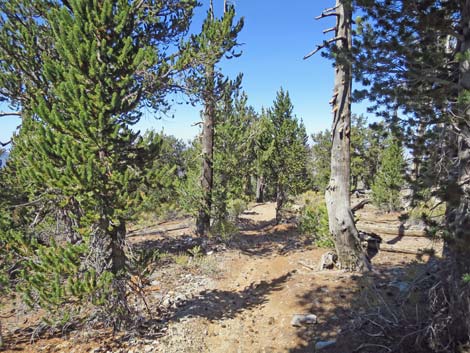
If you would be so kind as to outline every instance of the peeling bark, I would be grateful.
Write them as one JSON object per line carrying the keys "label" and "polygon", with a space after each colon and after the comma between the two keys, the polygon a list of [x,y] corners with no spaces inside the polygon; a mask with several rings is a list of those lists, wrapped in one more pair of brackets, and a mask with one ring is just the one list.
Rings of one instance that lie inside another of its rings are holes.
{"label": "peeling bark", "polygon": [[[370,263],[363,251],[350,207],[350,141],[352,72],[350,64],[344,60],[337,60],[335,70],[335,81],[333,98],[330,102],[333,109],[331,162],[330,180],[325,195],[328,213],[330,231],[334,237],[339,262],[341,269],[357,270],[361,271],[370,269]],[[335,38],[340,38],[336,44],[339,51],[349,50],[351,46],[351,35],[352,13],[351,5],[346,4],[341,0],[336,0],[336,13],[337,21]]]}

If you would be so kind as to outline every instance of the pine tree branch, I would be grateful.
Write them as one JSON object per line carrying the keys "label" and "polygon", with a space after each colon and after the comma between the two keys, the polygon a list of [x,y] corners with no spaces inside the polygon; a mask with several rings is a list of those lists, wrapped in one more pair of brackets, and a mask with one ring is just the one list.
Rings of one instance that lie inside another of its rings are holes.
{"label": "pine tree branch", "polygon": [[6,142],[1,142],[0,140],[0,144],[3,148],[4,147],[8,145],[11,144],[12,140],[10,140]]}
{"label": "pine tree branch", "polygon": [[336,7],[329,8],[323,11],[320,16],[315,17],[316,20],[318,20],[325,17],[334,16],[338,16],[338,14],[335,10],[339,7],[338,6],[334,6]]}
{"label": "pine tree branch", "polygon": [[336,25],[335,27],[333,27],[323,30],[323,34],[325,34],[336,30],[337,29]]}
{"label": "pine tree branch", "polygon": [[346,38],[344,37],[336,37],[327,41],[323,41],[325,42],[321,45],[317,45],[316,49],[305,55],[303,59],[307,59],[315,54],[319,51],[329,46],[330,44],[339,40],[346,40]]}
{"label": "pine tree branch", "polygon": [[0,112],[0,117],[13,116],[21,116],[21,112]]}

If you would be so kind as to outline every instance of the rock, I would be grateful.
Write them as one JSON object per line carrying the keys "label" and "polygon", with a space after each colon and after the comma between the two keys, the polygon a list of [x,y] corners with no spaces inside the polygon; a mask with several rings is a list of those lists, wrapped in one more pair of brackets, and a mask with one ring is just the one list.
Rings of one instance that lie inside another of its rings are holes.
{"label": "rock", "polygon": [[163,300],[162,305],[164,307],[170,307],[173,303],[173,302],[170,297],[167,297]]}
{"label": "rock", "polygon": [[328,347],[335,344],[336,342],[336,340],[331,340],[329,341],[318,341],[315,345],[315,349],[318,350]]}
{"label": "rock", "polygon": [[291,321],[291,325],[294,326],[298,327],[304,325],[308,325],[315,324],[317,321],[317,316],[313,314],[309,314],[305,315],[301,314],[297,314],[295,315],[294,315]]}
{"label": "rock", "polygon": [[398,281],[394,281],[390,283],[389,286],[397,288],[400,292],[401,293],[407,292],[410,288],[410,284],[406,282]]}
{"label": "rock", "polygon": [[338,260],[337,254],[331,251],[330,251],[323,254],[320,261],[319,270],[332,269],[334,268]]}
{"label": "rock", "polygon": [[146,345],[148,346],[144,346],[144,352],[151,353],[149,352],[154,352],[154,348],[153,345]]}

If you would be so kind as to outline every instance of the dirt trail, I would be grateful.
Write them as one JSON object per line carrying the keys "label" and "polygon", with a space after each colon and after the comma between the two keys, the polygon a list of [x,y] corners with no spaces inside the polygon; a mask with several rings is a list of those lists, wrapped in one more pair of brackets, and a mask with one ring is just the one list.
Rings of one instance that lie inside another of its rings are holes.
{"label": "dirt trail", "polygon": [[[210,250],[199,267],[186,267],[174,263],[157,271],[147,289],[148,300],[154,311],[167,301],[166,315],[160,326],[162,330],[155,337],[129,339],[118,342],[109,339],[98,342],[92,340],[66,339],[39,340],[33,346],[20,344],[15,347],[15,351],[34,352],[127,352],[131,353],[144,352],[180,353],[188,352],[237,353],[276,352],[320,352],[341,353],[351,352],[360,342],[354,343],[345,333],[353,326],[363,302],[364,284],[368,279],[360,275],[338,271],[316,271],[316,266],[325,250],[315,248],[309,239],[298,234],[294,226],[289,224],[273,225],[274,213],[274,203],[258,204],[240,217],[241,232],[220,249]],[[379,252],[372,260],[378,274],[378,284],[389,297],[400,296],[401,286],[407,286],[405,281],[411,270],[416,273],[416,257],[411,255]],[[158,246],[165,245],[167,249],[177,251],[192,246],[192,234],[173,223],[154,228],[155,233],[132,237],[132,243],[141,243],[145,246]],[[290,322],[296,314],[317,316],[317,324],[294,326]],[[332,346],[319,350],[319,345],[328,343]],[[179,243],[182,238],[184,247]],[[183,298],[177,303],[177,297]]]}

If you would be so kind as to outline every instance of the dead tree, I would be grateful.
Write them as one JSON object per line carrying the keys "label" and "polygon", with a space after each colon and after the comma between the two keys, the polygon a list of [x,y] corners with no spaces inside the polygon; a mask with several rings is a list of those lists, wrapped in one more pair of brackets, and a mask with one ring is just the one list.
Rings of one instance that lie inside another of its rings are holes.
{"label": "dead tree", "polygon": [[336,26],[325,30],[324,33],[335,31],[335,37],[327,41],[305,56],[306,59],[322,49],[334,44],[336,54],[334,90],[333,97],[330,103],[333,109],[331,167],[330,180],[325,195],[328,213],[330,231],[334,238],[340,267],[344,269],[364,271],[370,269],[370,263],[361,246],[358,232],[355,225],[350,205],[350,154],[351,110],[352,69],[348,54],[351,48],[352,10],[351,3],[343,0],[336,0],[336,6],[325,11],[316,19],[332,16],[336,16]]}

